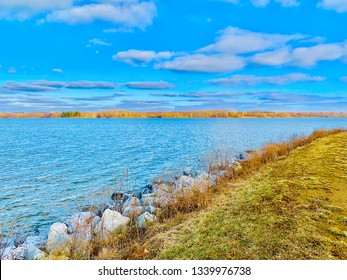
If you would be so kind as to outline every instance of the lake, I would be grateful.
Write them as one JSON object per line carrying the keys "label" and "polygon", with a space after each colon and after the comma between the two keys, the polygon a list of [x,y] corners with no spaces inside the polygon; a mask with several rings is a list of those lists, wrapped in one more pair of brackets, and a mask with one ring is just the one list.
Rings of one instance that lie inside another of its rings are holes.
{"label": "lake", "polygon": [[63,221],[70,215],[80,210],[85,205],[107,200],[111,190],[121,185],[125,188],[140,189],[152,179],[164,173],[193,166],[208,152],[220,148],[226,149],[235,155],[248,149],[255,149],[267,142],[286,140],[294,134],[310,134],[314,129],[340,127],[347,128],[346,118],[253,119],[248,119],[0,119],[0,215],[2,227],[7,228],[14,224],[21,226],[34,225],[45,231],[54,221]]}

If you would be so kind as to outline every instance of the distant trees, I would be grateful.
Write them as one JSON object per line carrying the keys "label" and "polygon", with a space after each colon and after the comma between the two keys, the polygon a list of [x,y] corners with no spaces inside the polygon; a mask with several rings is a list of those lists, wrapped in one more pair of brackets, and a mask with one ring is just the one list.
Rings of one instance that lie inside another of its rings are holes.
{"label": "distant trees", "polygon": [[77,118],[82,116],[81,112],[76,111],[74,112],[62,112],[61,117],[64,118],[72,118],[76,117],[74,118],[78,117]]}

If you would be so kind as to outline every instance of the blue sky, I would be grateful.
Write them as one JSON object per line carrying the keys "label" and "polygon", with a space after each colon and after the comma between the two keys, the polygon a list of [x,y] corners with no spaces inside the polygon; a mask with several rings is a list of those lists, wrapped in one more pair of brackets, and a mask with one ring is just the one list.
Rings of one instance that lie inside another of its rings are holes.
{"label": "blue sky", "polygon": [[0,27],[2,38],[0,45],[0,112],[25,111],[88,111],[111,110],[149,111],[173,111],[218,109],[244,111],[256,110],[273,111],[347,111],[347,0],[142,0],[0,0]]}

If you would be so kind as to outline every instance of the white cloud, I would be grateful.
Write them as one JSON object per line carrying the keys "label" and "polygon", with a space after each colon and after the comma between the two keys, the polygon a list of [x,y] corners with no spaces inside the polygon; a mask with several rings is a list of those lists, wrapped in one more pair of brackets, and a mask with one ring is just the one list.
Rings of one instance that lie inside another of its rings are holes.
{"label": "white cloud", "polygon": [[158,52],[147,50],[139,50],[131,49],[131,50],[119,52],[115,55],[113,57],[114,60],[121,61],[132,65],[145,64],[150,62],[154,60],[159,61],[165,59],[169,59],[175,55],[175,53],[166,51],[167,52]]}
{"label": "white cloud", "polygon": [[127,33],[134,32],[134,29],[133,28],[125,27],[120,27],[118,28],[108,28],[103,30],[104,33]]}
{"label": "white cloud", "polygon": [[265,76],[243,75],[236,75],[226,78],[216,79],[207,81],[208,83],[216,85],[229,87],[240,86],[253,86],[261,84],[278,85],[284,85],[293,83],[304,82],[320,82],[326,80],[326,78],[322,76],[311,76],[306,74],[300,73],[291,73],[286,75],[276,76]]}
{"label": "white cloud", "polygon": [[257,7],[266,7],[270,2],[270,0],[251,0],[252,4]]}
{"label": "white cloud", "polygon": [[274,1],[279,3],[284,7],[296,7],[301,5],[301,3],[299,1],[295,0],[276,0]]}
{"label": "white cloud", "polygon": [[189,55],[178,57],[171,61],[160,63],[155,66],[156,69],[163,69],[179,71],[195,72],[216,73],[224,73],[242,69],[244,68],[246,64],[243,58],[238,57],[233,55],[225,54],[206,55],[202,54],[192,54],[194,55]]}
{"label": "white cloud", "polygon": [[248,53],[265,50],[278,48],[286,45],[289,41],[302,39],[302,38],[306,37],[300,34],[287,35],[277,34],[271,34],[256,32],[249,31],[234,27],[229,27],[219,32],[221,35],[217,38],[215,43],[207,46],[199,50],[201,52],[220,52],[236,54]]}
{"label": "white cloud", "polygon": [[59,68],[55,68],[51,70],[53,71],[51,72],[58,73],[63,73],[63,70]]}
{"label": "white cloud", "polygon": [[290,52],[290,48],[289,47],[285,47],[277,50],[266,52],[256,54],[249,60],[253,63],[261,65],[274,66],[278,66],[283,65],[289,63],[292,59]]}
{"label": "white cloud", "polygon": [[41,25],[47,22],[61,22],[69,24],[91,23],[95,21],[104,21],[119,25],[125,28],[138,27],[143,29],[147,26],[152,24],[153,18],[158,14],[154,0],[96,0],[92,1],[78,0],[0,0],[0,19],[15,20],[23,21],[31,18],[35,16],[40,15],[45,17],[37,20],[37,24]]}
{"label": "white cloud", "polygon": [[[274,0],[274,2],[278,3],[283,7],[295,7],[300,5],[301,4],[299,1],[295,0]],[[250,1],[254,6],[263,8],[269,5],[271,1],[272,0],[250,0]],[[223,0],[221,1],[228,2],[234,4],[240,4],[240,1],[238,0]]]}
{"label": "white cloud", "polygon": [[343,76],[345,77],[340,77],[342,78],[338,79],[344,83],[347,83],[347,76]]}
{"label": "white cloud", "polygon": [[344,56],[347,52],[346,46],[339,44],[321,44],[311,47],[301,48],[297,48],[293,50],[292,57],[293,55],[293,60],[292,64],[299,66],[314,66],[320,61],[329,61],[338,59]]}
{"label": "white cloud", "polygon": [[257,54],[250,58],[250,62],[261,65],[275,66],[286,65],[304,67],[310,67],[314,66],[321,61],[331,61],[335,60],[340,59],[347,55],[347,43],[332,43],[330,44],[320,44],[310,47],[301,47],[293,49],[289,47],[283,48],[276,50]]}
{"label": "white cloud", "polygon": [[73,25],[76,24],[87,23],[91,23],[95,21],[104,21],[129,27],[138,27],[143,29],[147,26],[152,24],[153,18],[157,15],[157,11],[155,3],[151,1],[144,1],[142,2],[131,2],[127,4],[112,4],[108,3],[94,4],[89,4],[81,6],[75,6],[67,9],[55,11],[47,15],[46,20],[49,22],[61,22]]}
{"label": "white cloud", "polygon": [[0,18],[4,18],[10,20],[18,20],[22,21],[30,18],[40,13],[54,10],[67,8],[72,6],[75,1],[73,0],[52,0],[48,1],[42,0],[0,0]]}
{"label": "white cloud", "polygon": [[17,71],[15,67],[9,67],[7,72],[10,73],[16,73]]}
{"label": "white cloud", "polygon": [[330,10],[334,10],[340,13],[342,13],[347,12],[347,1],[345,0],[321,0],[317,5],[317,7],[319,7]]}
{"label": "white cloud", "polygon": [[142,82],[129,82],[124,84],[127,88],[136,89],[170,89],[175,87],[175,86],[169,83],[164,81],[154,82],[149,81],[146,81]]}
{"label": "white cloud", "polygon": [[106,42],[105,40],[102,40],[100,39],[95,38],[90,40],[89,41],[90,44],[89,45],[86,46],[90,46],[91,43],[93,45],[109,46],[111,46],[111,44]]}

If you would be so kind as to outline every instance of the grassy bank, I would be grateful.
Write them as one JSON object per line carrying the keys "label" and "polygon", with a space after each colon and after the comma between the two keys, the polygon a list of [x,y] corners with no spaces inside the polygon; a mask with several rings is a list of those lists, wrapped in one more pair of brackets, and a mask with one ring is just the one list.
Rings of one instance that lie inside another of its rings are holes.
{"label": "grassy bank", "polygon": [[306,117],[347,117],[347,112],[274,112],[258,111],[240,112],[236,111],[214,110],[197,111],[177,112],[138,112],[109,110],[111,111],[93,112],[81,112],[77,111],[71,112],[26,112],[0,113],[0,118],[288,118],[293,117],[297,118]]}
{"label": "grassy bank", "polygon": [[[242,162],[238,168],[229,171],[228,177],[222,179],[203,196],[195,194],[191,195],[185,202],[180,201],[182,207],[175,206],[175,215],[168,215],[145,232],[133,227],[118,231],[108,240],[94,244],[92,258],[101,259],[347,259],[347,133],[321,131],[313,133],[309,138],[300,137],[284,143],[267,145],[260,151],[252,153],[247,161]],[[191,203],[197,207],[187,207],[187,203]]]}

